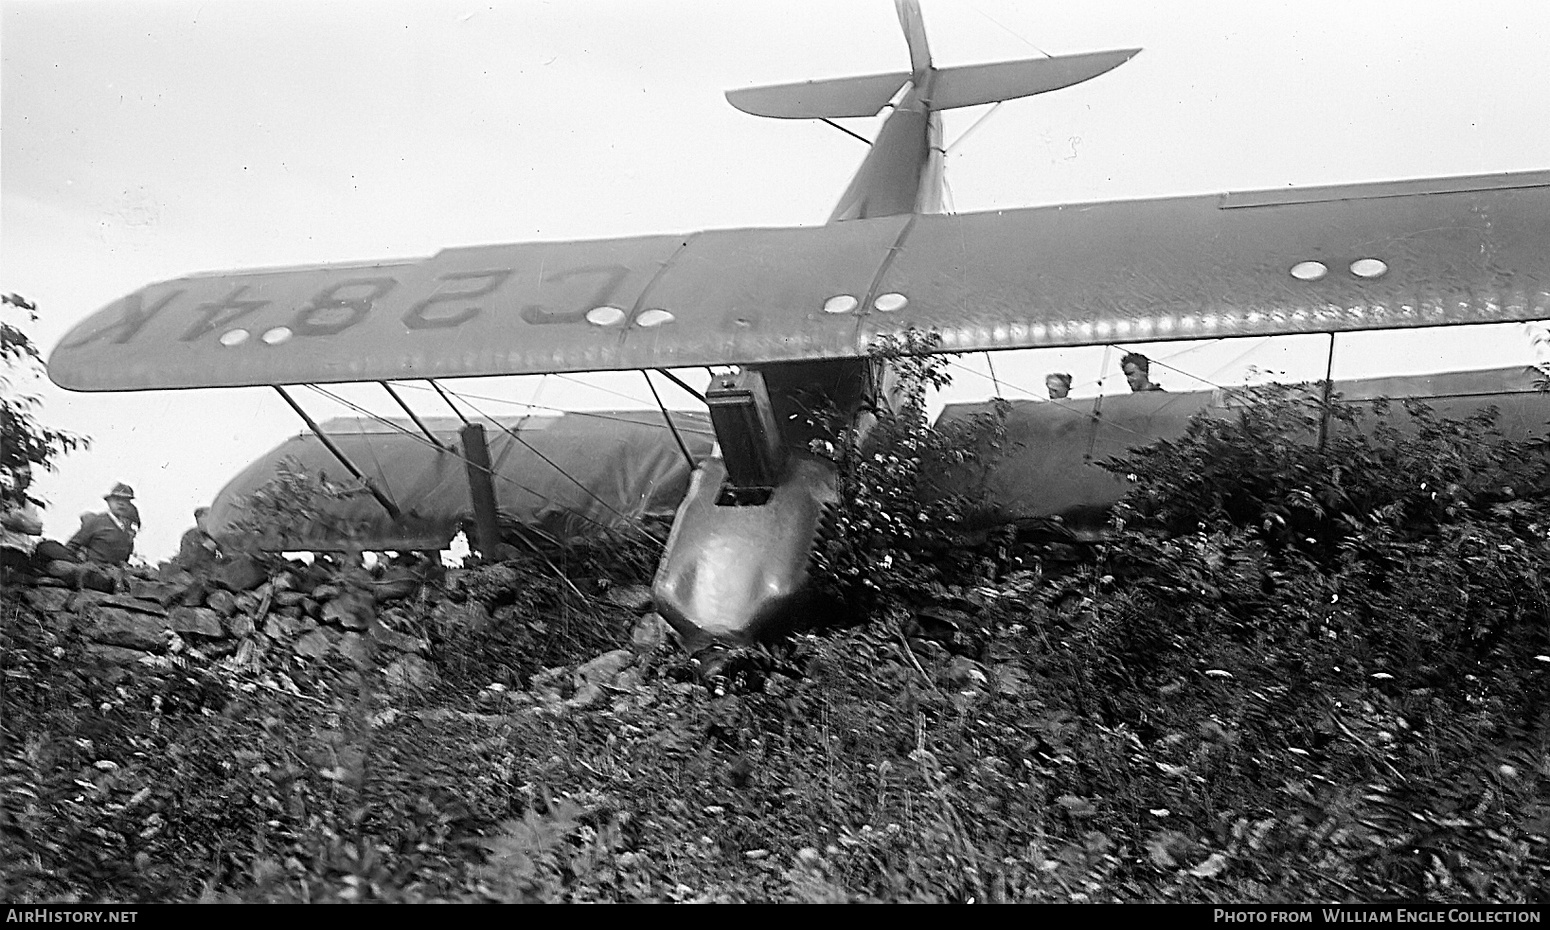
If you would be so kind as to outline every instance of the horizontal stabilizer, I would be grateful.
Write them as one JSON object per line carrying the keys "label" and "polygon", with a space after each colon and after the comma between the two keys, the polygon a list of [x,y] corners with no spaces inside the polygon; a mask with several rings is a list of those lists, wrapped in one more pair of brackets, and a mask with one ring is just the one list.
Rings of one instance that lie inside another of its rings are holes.
{"label": "horizontal stabilizer", "polygon": [[891,73],[756,87],[726,92],[727,99],[735,107],[752,115],[790,119],[861,117],[875,116],[886,106],[911,75],[905,71]]}
{"label": "horizontal stabilizer", "polygon": [[1288,190],[1042,207],[985,213],[886,216],[815,227],[718,230],[682,235],[454,248],[420,260],[199,275],[151,285],[95,313],[68,333],[49,359],[49,376],[65,389],[99,391],[336,382],[769,363],[862,356],[878,337],[911,329],[940,332],[942,350],[951,352],[1541,320],[1550,316],[1550,171],[1481,176]]}
{"label": "horizontal stabilizer", "polygon": [[929,103],[932,110],[943,110],[993,103],[1057,90],[1094,78],[1124,63],[1142,50],[1136,48],[938,69]]}

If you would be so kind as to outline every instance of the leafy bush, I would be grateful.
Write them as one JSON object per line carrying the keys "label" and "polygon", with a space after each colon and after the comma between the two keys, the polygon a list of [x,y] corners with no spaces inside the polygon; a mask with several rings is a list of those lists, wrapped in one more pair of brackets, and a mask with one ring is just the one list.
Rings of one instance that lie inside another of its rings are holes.
{"label": "leafy bush", "polygon": [[949,385],[948,356],[933,354],[941,337],[912,330],[900,337],[888,337],[872,347],[871,358],[883,381],[863,416],[841,420],[832,413],[825,427],[835,439],[822,446],[838,467],[838,503],[832,508],[815,553],[815,573],[821,587],[847,601],[873,607],[902,600],[973,574],[974,566],[955,562],[952,554],[963,546],[967,522],[988,504],[988,475],[1003,451],[1008,404],[998,401],[994,411],[939,428],[931,426],[926,407],[931,393]]}
{"label": "leafy bush", "polygon": [[[1136,733],[1138,759],[1180,776],[1163,797],[1133,802],[1167,808],[1182,826],[1158,835],[1157,860],[1177,843],[1226,855],[1255,889],[1437,898],[1521,900],[1547,862],[1550,721],[1545,711],[1550,679],[1550,509],[1543,494],[1546,464],[1530,443],[1505,441],[1494,428],[1494,410],[1457,422],[1412,403],[1397,422],[1381,407],[1370,419],[1336,403],[1328,445],[1317,447],[1318,406],[1295,389],[1261,391],[1232,419],[1197,418],[1183,438],[1142,449],[1111,466],[1139,482],[1116,512],[1117,531],[1091,566],[1066,591],[1070,622],[1041,666],[1064,701],[1084,716]],[[1145,782],[1110,786],[1118,798]]]}
{"label": "leafy bush", "polygon": [[239,503],[243,514],[232,523],[239,539],[253,545],[271,545],[278,540],[316,539],[347,540],[357,535],[357,528],[336,512],[333,503],[365,492],[359,481],[347,484],[331,478],[326,471],[312,472],[297,458],[288,457],[277,463],[275,475],[258,487]]}
{"label": "leafy bush", "polygon": [[[0,506],[24,503],[25,493],[9,478],[22,466],[50,467],[55,457],[89,445],[89,440],[78,435],[44,426],[33,416],[39,399],[27,391],[27,385],[38,377],[42,366],[39,351],[22,328],[0,319],[0,364],[4,365],[0,378],[0,435],[5,437],[0,446],[0,466],[8,480],[0,484]],[[17,308],[25,314],[28,322],[35,322],[38,318],[36,305],[17,295],[0,295],[0,303]]]}

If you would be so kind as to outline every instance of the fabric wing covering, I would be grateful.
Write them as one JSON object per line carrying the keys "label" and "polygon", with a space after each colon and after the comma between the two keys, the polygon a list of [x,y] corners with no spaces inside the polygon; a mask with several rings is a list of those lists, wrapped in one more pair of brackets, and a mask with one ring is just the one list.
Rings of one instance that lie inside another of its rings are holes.
{"label": "fabric wing covering", "polygon": [[[493,480],[502,531],[563,544],[577,543],[641,520],[670,519],[688,489],[690,469],[658,410],[606,411],[499,419],[500,426],[484,422],[494,474]],[[466,464],[457,451],[441,452],[428,444],[411,423],[394,421],[399,430],[374,419],[340,418],[322,424],[323,432],[399,506],[403,517],[395,522],[357,479],[352,478],[314,434],[294,436],[243,470],[221,490],[210,510],[211,533],[224,541],[241,535],[256,511],[248,502],[285,467],[297,468],[305,475],[325,478],[342,492],[320,501],[321,518],[303,526],[298,519],[267,523],[259,540],[264,549],[287,551],[334,551],[351,546],[371,551],[443,550],[472,515]],[[715,438],[705,413],[673,411],[673,421],[697,463],[710,455]],[[449,449],[458,450],[460,420],[431,417],[423,422]]]}
{"label": "fabric wing covering", "polygon": [[1031,208],[990,213],[891,216],[812,227],[720,230],[682,235],[454,248],[417,260],[198,275],[148,286],[89,317],[69,333],[50,357],[49,376],[67,390],[106,391],[313,383],[768,363],[862,356],[878,337],[909,329],[940,332],[944,352],[1523,321],[1550,318],[1550,171]]}
{"label": "fabric wing covering", "polygon": [[[1080,539],[1098,536],[1109,510],[1130,487],[1122,478],[1098,464],[1159,440],[1182,437],[1191,418],[1199,413],[1226,418],[1240,402],[1230,390],[1149,392],[1095,398],[1014,402],[1007,423],[1006,451],[988,477],[992,513],[981,516],[988,525],[1060,517],[1063,529]],[[1333,389],[1347,401],[1358,405],[1380,398],[1421,400],[1442,417],[1462,419],[1491,406],[1498,410],[1497,426],[1507,438],[1520,441],[1544,436],[1550,423],[1550,394],[1537,390],[1535,371],[1524,368],[1505,368],[1426,375],[1337,381]],[[991,410],[989,402],[947,405],[938,425],[964,421]],[[1387,422],[1400,429],[1410,422],[1396,402]]]}

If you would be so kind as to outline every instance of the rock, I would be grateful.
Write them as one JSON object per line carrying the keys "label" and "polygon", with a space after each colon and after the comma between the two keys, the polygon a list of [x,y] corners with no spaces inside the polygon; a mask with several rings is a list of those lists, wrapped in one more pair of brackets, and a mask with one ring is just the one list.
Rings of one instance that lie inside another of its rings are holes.
{"label": "rock", "polygon": [[659,614],[652,612],[641,616],[633,627],[631,635],[631,646],[638,653],[643,654],[654,650],[667,640],[670,628],[666,622]]}
{"label": "rock", "polygon": [[420,585],[420,580],[414,571],[404,566],[389,566],[380,577],[373,580],[371,587],[375,600],[379,603],[406,598],[415,593]]}
{"label": "rock", "polygon": [[329,649],[331,644],[327,635],[320,630],[314,630],[297,640],[292,648],[296,654],[312,658],[322,657]]}
{"label": "rock", "polygon": [[310,594],[315,600],[322,601],[330,600],[339,596],[343,593],[343,589],[340,585],[332,583],[319,584],[313,588]]}
{"label": "rock", "polygon": [[88,638],[99,643],[148,651],[159,651],[165,647],[167,626],[166,618],[154,617],[112,607],[101,607],[85,628],[85,633]]}
{"label": "rock", "polygon": [[255,627],[251,619],[246,615],[236,615],[225,619],[223,624],[229,636],[236,638],[244,638],[253,634]]}
{"label": "rock", "polygon": [[71,611],[78,612],[86,612],[95,608],[106,599],[115,595],[92,590],[75,591],[66,608]]}
{"label": "rock", "polygon": [[178,604],[182,606],[195,607],[204,606],[208,593],[206,579],[197,579],[181,589],[182,593],[176,600]]}
{"label": "rock", "polygon": [[210,592],[205,599],[205,604],[224,618],[230,617],[237,612],[237,598],[229,592],[222,590],[216,590]]}
{"label": "rock", "polygon": [[97,602],[99,606],[115,607],[134,612],[157,616],[165,616],[165,610],[160,603],[150,600],[143,600],[132,596],[115,594],[101,597]]}
{"label": "rock", "polygon": [[293,636],[301,631],[301,622],[299,618],[286,613],[273,613],[268,615],[265,621],[265,629],[271,636]]}
{"label": "rock", "polygon": [[363,631],[367,629],[375,615],[374,602],[365,596],[352,592],[332,600],[323,605],[322,622],[336,624],[347,629]]}
{"label": "rock", "polygon": [[644,585],[622,585],[608,588],[603,598],[611,604],[639,613],[643,613],[650,610],[654,603],[650,587]]}
{"label": "rock", "polygon": [[168,614],[170,628],[181,634],[191,634],[213,638],[225,635],[218,614],[213,610],[207,608],[185,607],[173,607]]}
{"label": "rock", "polygon": [[23,598],[34,610],[44,613],[51,613],[63,610],[71,598],[72,593],[69,589],[50,587],[34,587],[22,589]]}
{"label": "rock", "polygon": [[372,644],[370,640],[358,633],[345,633],[333,647],[337,654],[353,663],[357,668],[364,669],[371,667],[372,663]]}
{"label": "rock", "polygon": [[909,635],[950,645],[959,633],[970,626],[972,619],[966,612],[941,606],[929,606],[920,610],[913,619]]}
{"label": "rock", "polygon": [[153,601],[164,607],[180,599],[183,593],[193,582],[192,576],[188,576],[182,583],[172,580],[155,580],[131,578],[128,583],[128,593],[130,597],[146,601]]}
{"label": "rock", "polygon": [[415,652],[420,651],[421,641],[415,637],[390,629],[381,622],[373,621],[369,627],[368,632],[372,640],[380,646],[398,652]]}
{"label": "rock", "polygon": [[568,683],[571,676],[570,670],[564,667],[555,667],[545,669],[532,676],[528,686],[531,691],[546,700],[557,700],[561,698],[564,687]]}
{"label": "rock", "polygon": [[309,598],[306,593],[298,591],[282,589],[275,591],[272,597],[272,604],[284,608],[294,608],[300,613],[302,603]]}
{"label": "rock", "polygon": [[589,682],[581,685],[570,699],[565,700],[563,706],[569,709],[584,709],[600,703],[607,695],[599,684]]}
{"label": "rock", "polygon": [[85,646],[85,653],[92,658],[115,665],[123,665],[138,664],[142,659],[151,658],[149,653],[136,649],[104,644],[91,643]]}
{"label": "rock", "polygon": [[238,592],[250,591],[262,585],[267,579],[267,574],[257,560],[248,555],[238,554],[217,568],[211,576],[214,580],[231,591]]}
{"label": "rock", "polygon": [[403,655],[390,664],[385,671],[385,676],[390,687],[401,690],[421,689],[438,685],[441,679],[434,666],[418,655]]}
{"label": "rock", "polygon": [[977,690],[985,688],[988,678],[977,663],[963,656],[955,656],[944,671],[940,673],[947,684],[956,689],[973,689]]}
{"label": "rock", "polygon": [[180,584],[187,584],[192,582],[193,576],[175,561],[166,561],[159,564],[156,570],[156,580],[173,582]]}
{"label": "rock", "polygon": [[575,679],[579,692],[585,684],[605,685],[610,684],[619,673],[633,662],[634,654],[629,650],[620,649],[608,652],[589,661],[576,669]]}

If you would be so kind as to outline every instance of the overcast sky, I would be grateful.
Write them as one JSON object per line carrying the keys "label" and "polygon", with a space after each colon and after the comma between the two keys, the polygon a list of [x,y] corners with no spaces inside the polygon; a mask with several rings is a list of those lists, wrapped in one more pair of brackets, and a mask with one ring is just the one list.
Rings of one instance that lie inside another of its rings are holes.
{"label": "overcast sky", "polygon": [[[0,289],[38,301],[44,317],[31,331],[46,350],[81,318],[145,284],[195,271],[426,255],[452,245],[822,223],[865,151],[859,142],[823,124],[755,119],[725,104],[724,89],[906,68],[908,56],[889,0],[747,3],[732,0],[505,2],[4,1],[0,38]],[[1550,88],[1543,51],[1550,46],[1550,3],[1533,0],[1247,3],[924,0],[924,14],[937,65],[1142,46],[1142,55],[1091,83],[1004,106],[949,153],[951,203],[958,211],[1330,183],[1550,168]],[[91,435],[96,445],[38,481],[49,535],[65,537],[115,480],[135,485],[146,523],[138,550],[153,561],[171,555],[195,505],[208,502],[239,468],[302,426],[271,390],[69,394],[40,383],[45,422]],[[1342,338],[1336,376],[1517,364],[1533,358],[1520,326],[1487,333]],[[1207,380],[1239,380],[1246,364],[1320,377],[1323,337],[1260,345],[1239,341],[1179,356],[1178,365]],[[633,401],[558,377],[476,389],[565,407],[650,406],[638,374],[586,378]],[[1101,349],[996,361],[1002,379],[1033,390],[1050,367],[1075,369],[1079,383],[1100,376]],[[956,140],[984,109],[949,113],[946,138]],[[987,396],[989,383],[964,370],[955,396]],[[321,418],[349,413],[302,391],[303,402]],[[350,393],[386,415],[395,409],[363,389]],[[849,127],[870,136],[877,123],[854,119]],[[445,412],[416,394],[426,413]]]}

